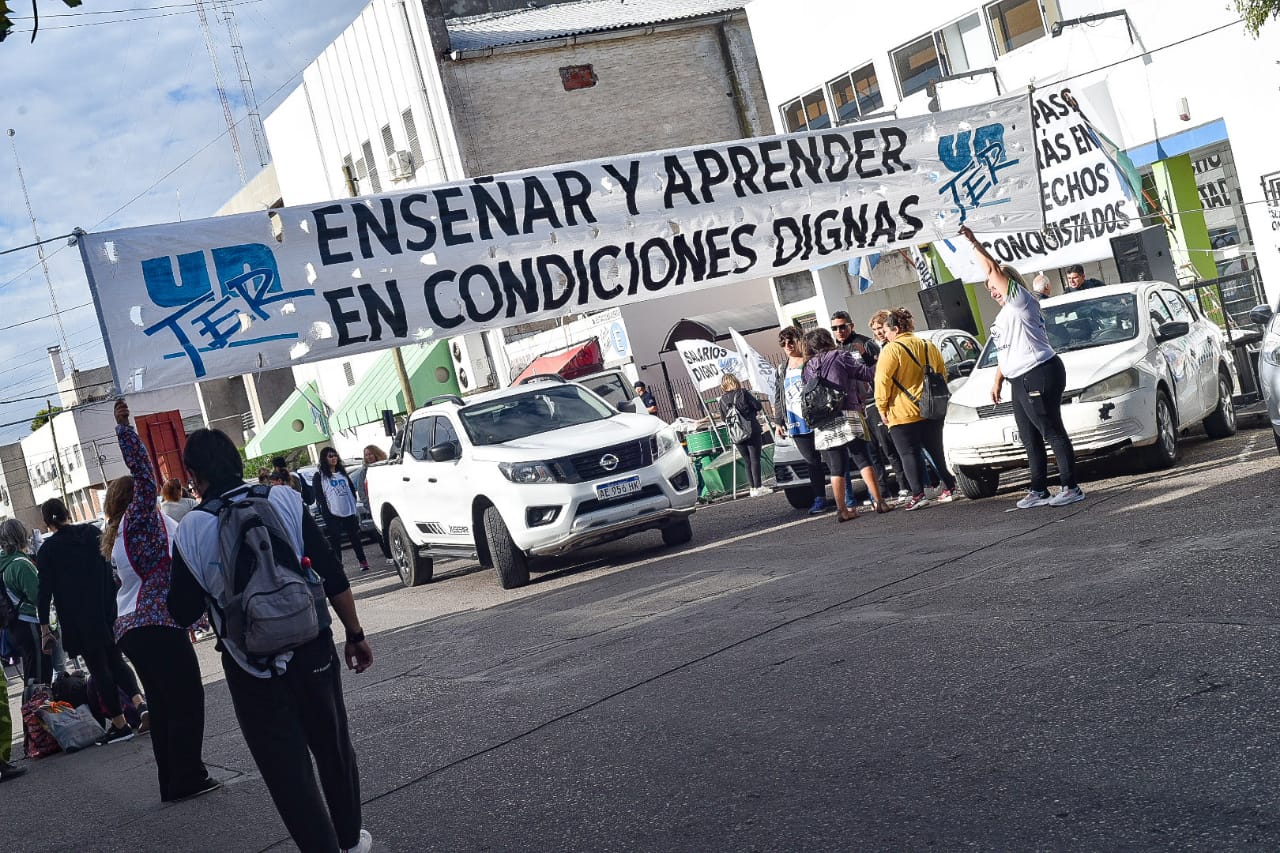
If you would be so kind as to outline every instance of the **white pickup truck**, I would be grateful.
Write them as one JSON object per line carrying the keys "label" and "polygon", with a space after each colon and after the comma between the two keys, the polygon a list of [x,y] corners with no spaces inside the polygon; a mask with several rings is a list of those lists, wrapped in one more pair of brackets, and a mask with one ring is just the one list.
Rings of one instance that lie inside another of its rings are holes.
{"label": "white pickup truck", "polygon": [[413,587],[431,580],[436,557],[473,559],[496,570],[503,589],[527,584],[531,557],[553,556],[646,530],[659,529],[667,545],[687,543],[693,537],[690,520],[697,498],[696,477],[673,429],[652,415],[623,412],[583,386],[554,377],[533,377],[536,381],[463,399],[455,396],[436,397],[413,413],[393,446],[390,460],[369,467],[366,480],[371,511],[403,583]]}

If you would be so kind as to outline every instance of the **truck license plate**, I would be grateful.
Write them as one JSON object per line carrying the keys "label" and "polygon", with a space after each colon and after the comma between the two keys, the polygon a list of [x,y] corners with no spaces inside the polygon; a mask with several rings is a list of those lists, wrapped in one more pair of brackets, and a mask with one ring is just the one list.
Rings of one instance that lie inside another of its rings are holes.
{"label": "truck license plate", "polygon": [[629,478],[598,485],[596,489],[598,499],[602,501],[615,500],[639,492],[641,488],[639,475]]}

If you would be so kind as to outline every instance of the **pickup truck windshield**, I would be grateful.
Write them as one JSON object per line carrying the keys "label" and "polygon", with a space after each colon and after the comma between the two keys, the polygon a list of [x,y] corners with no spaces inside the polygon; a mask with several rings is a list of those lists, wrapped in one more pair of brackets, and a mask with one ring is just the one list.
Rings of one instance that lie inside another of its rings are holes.
{"label": "pickup truck windshield", "polygon": [[598,398],[574,384],[542,385],[525,393],[466,407],[459,410],[459,416],[473,444],[478,446],[499,444],[537,434],[608,418],[614,415],[614,411]]}

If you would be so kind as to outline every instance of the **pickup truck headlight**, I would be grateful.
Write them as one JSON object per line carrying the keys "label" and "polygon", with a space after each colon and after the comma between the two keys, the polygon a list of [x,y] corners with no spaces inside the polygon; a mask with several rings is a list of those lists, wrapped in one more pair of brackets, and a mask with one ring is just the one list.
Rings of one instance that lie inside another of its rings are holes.
{"label": "pickup truck headlight", "polygon": [[1131,392],[1139,387],[1139,371],[1135,368],[1130,368],[1089,386],[1083,390],[1077,399],[1080,403],[1099,402]]}
{"label": "pickup truck headlight", "polygon": [[521,484],[550,483],[556,482],[556,478],[546,463],[538,461],[515,463],[499,462],[498,467],[501,473],[511,482]]}
{"label": "pickup truck headlight", "polygon": [[654,438],[656,447],[655,458],[660,458],[670,451],[681,447],[676,431],[673,427],[669,426],[657,432]]}
{"label": "pickup truck headlight", "polygon": [[966,406],[951,402],[948,407],[945,419],[945,423],[969,423],[979,421],[978,410],[974,407]]}

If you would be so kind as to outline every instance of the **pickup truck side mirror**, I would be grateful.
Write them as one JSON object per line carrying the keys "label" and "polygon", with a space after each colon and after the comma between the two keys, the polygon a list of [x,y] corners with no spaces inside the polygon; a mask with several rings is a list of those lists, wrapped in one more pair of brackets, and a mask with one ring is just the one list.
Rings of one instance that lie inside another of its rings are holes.
{"label": "pickup truck side mirror", "polygon": [[1159,343],[1185,336],[1189,334],[1190,328],[1189,323],[1182,321],[1172,321],[1160,325],[1155,334],[1156,341]]}
{"label": "pickup truck side mirror", "polygon": [[961,377],[967,377],[971,375],[976,365],[976,359],[968,359],[958,362],[954,367],[955,373]]}
{"label": "pickup truck side mirror", "polygon": [[616,406],[617,411],[627,413],[634,413],[636,409],[634,402],[629,400],[625,400],[617,403]]}
{"label": "pickup truck side mirror", "polygon": [[456,443],[451,441],[447,441],[433,446],[429,449],[428,454],[431,460],[435,462],[447,462],[455,460],[459,457],[459,449]]}
{"label": "pickup truck side mirror", "polygon": [[1268,304],[1260,304],[1250,310],[1249,315],[1251,322],[1264,327],[1269,323],[1273,316],[1273,312]]}

